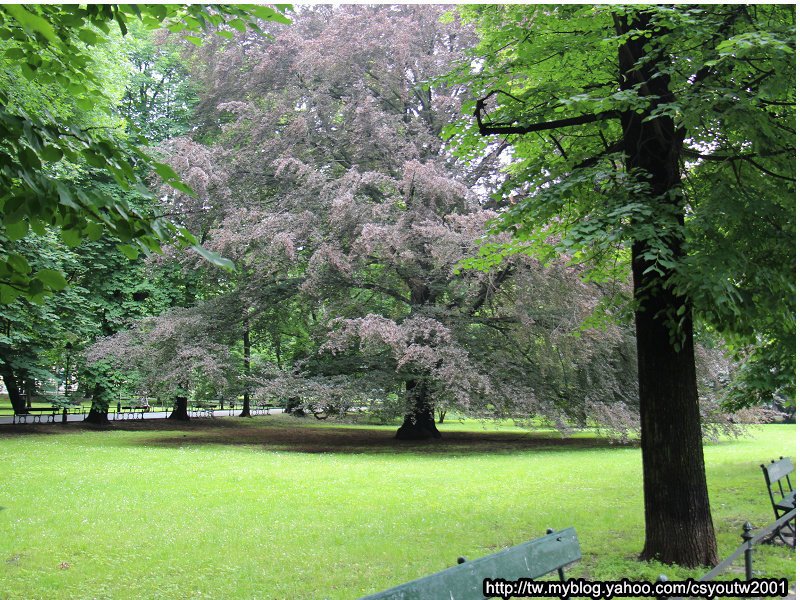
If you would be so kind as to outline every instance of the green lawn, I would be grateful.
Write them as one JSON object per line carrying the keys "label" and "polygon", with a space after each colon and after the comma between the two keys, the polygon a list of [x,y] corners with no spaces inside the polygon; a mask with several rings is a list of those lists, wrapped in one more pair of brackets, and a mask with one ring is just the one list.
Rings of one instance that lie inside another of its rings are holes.
{"label": "green lawn", "polygon": [[[392,440],[393,427],[339,426],[272,415],[248,420],[228,418],[177,424],[161,422],[122,423],[109,432],[87,431],[72,425],[26,426],[0,431],[0,598],[353,598],[451,566],[460,555],[474,558],[541,535],[547,527],[576,527],[585,557],[568,575],[596,579],[653,579],[661,572],[674,579],[703,573],[635,561],[643,542],[640,450],[613,445],[588,435],[562,440],[551,432],[524,433],[507,426],[498,429],[477,424],[445,423],[445,439],[437,443],[399,443]],[[772,519],[759,464],[780,455],[795,457],[795,425],[754,426],[751,437],[714,444],[705,448],[710,495],[722,555],[737,547],[745,519],[760,527]],[[782,547],[760,547],[754,559],[759,576],[795,578],[794,552]]]}

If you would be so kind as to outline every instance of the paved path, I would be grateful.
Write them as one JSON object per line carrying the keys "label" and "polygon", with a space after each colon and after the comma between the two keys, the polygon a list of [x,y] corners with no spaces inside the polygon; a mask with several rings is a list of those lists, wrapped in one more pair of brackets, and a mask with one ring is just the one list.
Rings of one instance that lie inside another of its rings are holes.
{"label": "paved path", "polygon": [[[118,415],[114,412],[109,412],[109,421],[126,421],[146,419],[164,419],[171,413],[167,412],[155,412],[135,413],[135,420],[133,413],[121,413]],[[234,410],[226,409],[213,411],[213,417],[222,417],[237,416],[242,411],[240,407]],[[85,419],[85,414],[71,414],[67,416],[67,422],[81,422]],[[9,425],[13,424],[13,416],[0,416],[0,425]],[[55,424],[63,424],[63,416],[58,413],[55,417]],[[275,408],[277,409],[269,409],[266,414],[275,414],[282,413],[283,409]],[[41,423],[44,424],[51,424],[45,422],[47,418],[43,417]],[[205,414],[203,414],[192,418],[203,418]],[[29,417],[28,424],[34,421]]]}

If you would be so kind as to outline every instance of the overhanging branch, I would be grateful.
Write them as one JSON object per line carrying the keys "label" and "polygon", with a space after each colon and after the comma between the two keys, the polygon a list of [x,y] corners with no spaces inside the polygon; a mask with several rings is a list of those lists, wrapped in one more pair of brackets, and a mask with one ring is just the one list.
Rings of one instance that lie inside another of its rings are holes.
{"label": "overhanging branch", "polygon": [[509,123],[484,123],[481,115],[485,110],[486,100],[499,93],[506,95],[520,102],[520,100],[501,90],[494,90],[482,98],[477,100],[474,114],[481,135],[504,134],[524,134],[541,131],[545,131],[591,123],[618,117],[617,111],[609,111],[580,115],[573,117],[524,125],[520,125]]}
{"label": "overhanging branch", "polygon": [[767,152],[740,154],[723,154],[719,153],[709,154],[704,154],[698,151],[688,148],[683,148],[680,153],[689,157],[705,160],[719,162],[736,161],[740,160],[749,161],[756,158],[764,158],[792,154],[796,153],[794,148],[788,148]]}

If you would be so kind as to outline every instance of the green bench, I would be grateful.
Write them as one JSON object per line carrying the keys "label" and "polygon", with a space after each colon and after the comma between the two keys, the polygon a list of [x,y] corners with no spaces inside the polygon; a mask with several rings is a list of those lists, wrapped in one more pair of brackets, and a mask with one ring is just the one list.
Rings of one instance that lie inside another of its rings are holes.
{"label": "green bench", "polygon": [[[794,466],[789,458],[781,457],[778,461],[773,460],[767,465],[762,464],[761,468],[764,475],[768,492],[776,520],[796,507],[796,492],[793,487],[790,476],[794,471]],[[790,522],[786,526],[792,539],[790,544],[794,545],[795,529]],[[790,543],[784,536],[781,528],[776,531],[776,536],[786,543]]]}
{"label": "green bench", "polygon": [[363,598],[365,600],[484,600],[484,579],[513,581],[521,578],[535,579],[557,570],[561,580],[565,581],[563,568],[581,558],[579,543],[574,528],[568,528],[557,532],[548,531],[546,536],[515,546],[491,555],[464,562],[448,569]]}

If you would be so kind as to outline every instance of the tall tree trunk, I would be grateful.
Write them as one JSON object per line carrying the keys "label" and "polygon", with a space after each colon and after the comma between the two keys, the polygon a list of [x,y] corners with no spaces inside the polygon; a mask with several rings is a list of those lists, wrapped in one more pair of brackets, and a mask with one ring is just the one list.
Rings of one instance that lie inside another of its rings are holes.
{"label": "tall tree trunk", "polygon": [[[660,275],[653,267],[652,254],[658,254],[649,240],[635,240],[632,249],[633,286],[638,306],[635,318],[637,344],[645,513],[645,543],[641,558],[692,567],[717,563],[717,549],[706,484],[694,356],[691,310],[686,297],[675,295],[666,283],[672,273],[668,269]],[[684,235],[679,153],[683,142],[683,133],[668,116],[647,120],[649,112],[626,111],[621,118],[628,173],[643,175],[650,188],[644,201],[652,207],[654,215],[671,215],[675,220],[664,240],[677,259],[683,254]],[[652,50],[646,59],[645,44],[656,44],[663,33],[650,25],[648,11],[642,11],[629,22],[623,17],[617,19],[617,30],[621,35],[632,30],[652,31],[652,37],[631,37],[620,47],[619,58],[622,90],[638,88],[639,95],[655,97],[652,105],[673,102],[668,75],[657,74],[657,61]],[[677,311],[682,307],[685,312],[681,321]]]}
{"label": "tall tree trunk", "polygon": [[12,367],[7,362],[3,362],[0,366],[0,374],[3,378],[5,386],[8,392],[10,401],[15,414],[23,414],[27,412],[24,396],[20,392],[16,376]]}
{"label": "tall tree trunk", "polygon": [[83,422],[104,426],[109,424],[108,413],[109,408],[108,397],[106,391],[101,383],[97,382],[94,387],[91,407],[89,412]]}
{"label": "tall tree trunk", "polygon": [[403,423],[396,433],[396,439],[405,440],[424,440],[441,438],[441,434],[437,429],[434,417],[434,408],[429,396],[427,383],[423,380],[412,380],[406,382],[406,389],[408,396],[412,400],[409,411],[405,416]]}
{"label": "tall tree trunk", "polygon": [[187,421],[191,419],[188,413],[188,398],[180,396],[176,396],[174,408],[168,419],[181,420]]}
{"label": "tall tree trunk", "polygon": [[251,417],[250,408],[249,381],[251,352],[249,319],[246,308],[243,320],[243,362],[245,381],[245,390],[243,396],[243,408],[240,417]]}

